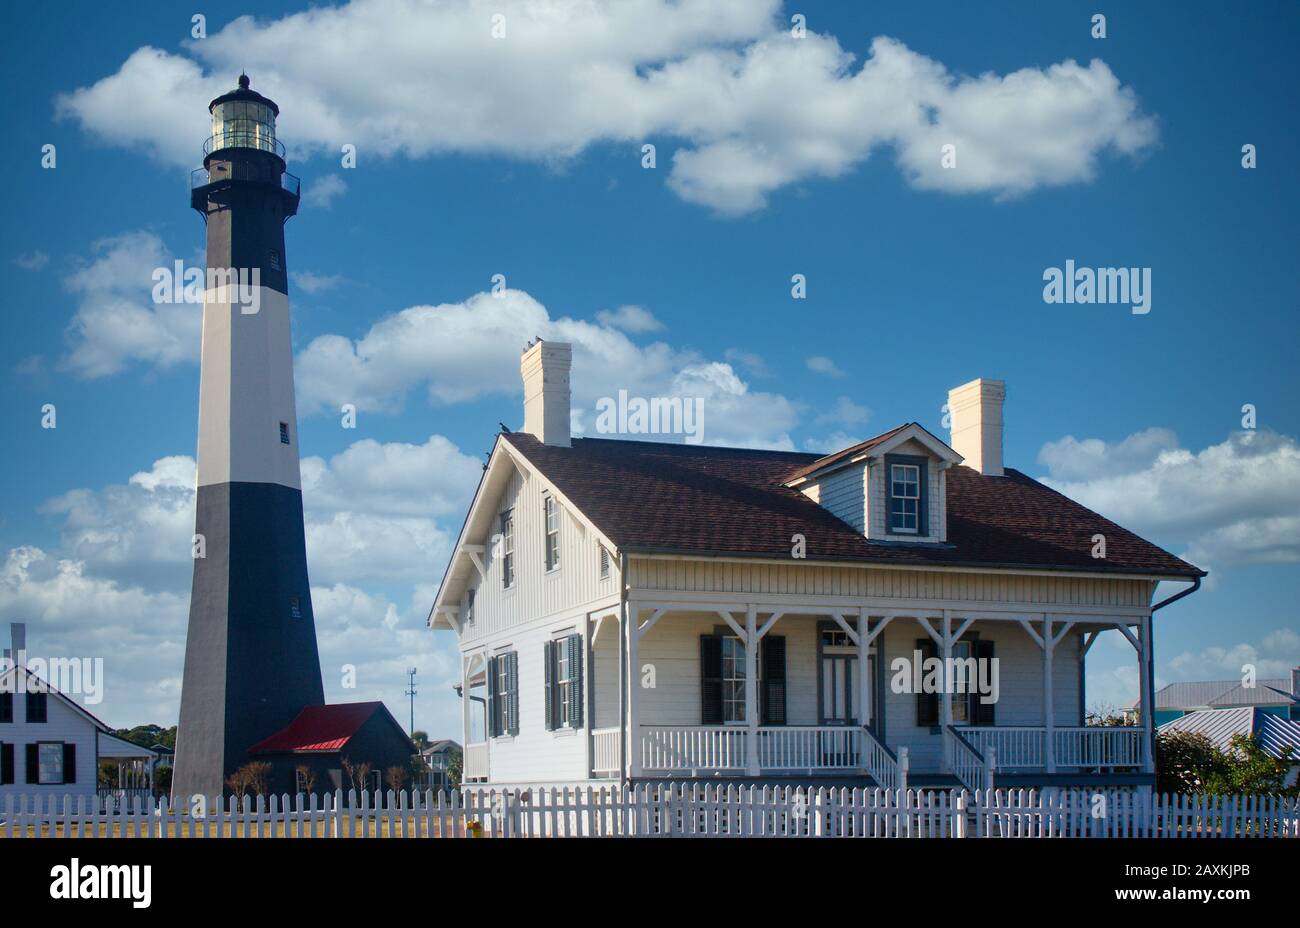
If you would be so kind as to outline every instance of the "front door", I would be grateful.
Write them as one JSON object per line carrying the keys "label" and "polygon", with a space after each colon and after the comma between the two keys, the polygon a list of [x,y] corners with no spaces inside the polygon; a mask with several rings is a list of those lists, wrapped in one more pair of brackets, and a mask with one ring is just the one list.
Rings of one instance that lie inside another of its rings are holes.
{"label": "front door", "polygon": [[850,654],[823,654],[822,662],[821,718],[824,725],[856,725],[858,714],[857,657]]}

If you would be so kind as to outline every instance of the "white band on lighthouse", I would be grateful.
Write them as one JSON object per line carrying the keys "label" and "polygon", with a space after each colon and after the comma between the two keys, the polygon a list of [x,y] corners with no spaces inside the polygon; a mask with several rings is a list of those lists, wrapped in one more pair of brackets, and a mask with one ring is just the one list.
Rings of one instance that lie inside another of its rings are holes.
{"label": "white band on lighthouse", "polygon": [[249,305],[228,287],[205,290],[202,341],[197,486],[234,482],[273,483],[299,490],[301,486],[288,300],[285,293],[263,286],[257,288],[256,312],[248,312]]}

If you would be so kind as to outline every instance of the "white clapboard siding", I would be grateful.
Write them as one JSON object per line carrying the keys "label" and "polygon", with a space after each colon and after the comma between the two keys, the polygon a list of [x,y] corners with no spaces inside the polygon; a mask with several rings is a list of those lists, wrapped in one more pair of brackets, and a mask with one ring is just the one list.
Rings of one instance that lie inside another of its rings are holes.
{"label": "white clapboard siding", "polygon": [[[608,577],[600,578],[600,550],[592,531],[585,529],[576,513],[561,511],[559,522],[560,565],[556,570],[546,571],[544,497],[549,487],[544,475],[535,472],[528,478],[515,472],[501,499],[494,502],[495,512],[487,538],[471,538],[468,543],[484,545],[485,578],[474,577],[470,586],[476,589],[472,623],[465,626],[462,648],[540,618],[618,600],[618,561],[611,556]],[[514,545],[514,583],[510,589],[503,588],[502,558],[493,556],[492,536],[499,532],[499,514],[508,508],[512,510]],[[461,616],[466,614],[468,606],[468,592],[459,603]]]}
{"label": "white clapboard siding", "polygon": [[842,596],[934,601],[935,608],[943,607],[942,601],[1017,604],[1046,607],[1093,606],[1146,607],[1150,602],[1152,584],[1145,580],[894,569],[882,567],[856,567],[808,563],[788,564],[631,557],[629,567],[630,585],[636,592],[688,592]]}
{"label": "white clapboard siding", "polygon": [[915,790],[665,783],[634,786],[607,785],[550,789],[488,789],[475,792],[371,793],[213,800],[200,805],[171,806],[166,800],[106,808],[90,797],[6,797],[0,834],[6,837],[235,837],[336,838],[359,837],[418,838],[459,837],[890,837],[993,838],[1003,837],[1300,838],[1300,798],[1275,796],[1144,795],[1134,792],[999,790],[993,791]]}

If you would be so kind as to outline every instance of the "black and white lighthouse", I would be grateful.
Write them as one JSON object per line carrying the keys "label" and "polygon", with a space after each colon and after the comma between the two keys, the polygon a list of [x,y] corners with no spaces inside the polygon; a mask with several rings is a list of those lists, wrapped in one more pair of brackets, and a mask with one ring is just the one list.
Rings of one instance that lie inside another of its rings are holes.
{"label": "black and white lighthouse", "polygon": [[220,795],[227,776],[251,759],[247,749],[288,725],[304,707],[324,703],[306,560],[291,346],[284,225],[298,208],[297,179],[286,173],[283,145],[276,139],[277,104],[249,88],[249,78],[241,75],[238,88],[211,102],[212,134],[204,148],[204,167],[192,185],[191,204],[204,217],[207,229],[207,276],[203,314],[197,469],[196,547],[172,796]]}

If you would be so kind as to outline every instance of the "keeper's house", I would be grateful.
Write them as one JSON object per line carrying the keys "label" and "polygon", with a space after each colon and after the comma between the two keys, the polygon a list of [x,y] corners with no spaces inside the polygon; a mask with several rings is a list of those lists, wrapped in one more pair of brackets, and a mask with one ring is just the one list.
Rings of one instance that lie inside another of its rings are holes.
{"label": "keeper's house", "polygon": [[[1100,632],[1117,628],[1136,650],[1143,707],[1152,705],[1152,614],[1198,586],[1205,573],[1002,463],[1003,383],[979,379],[949,392],[952,438],[946,443],[913,421],[829,455],[570,437],[570,345],[537,341],[523,353],[524,431],[499,434],[428,619],[432,628],[453,630],[461,645],[466,784],[511,785],[717,778],[900,785],[1149,784],[1153,781],[1151,712],[1135,727],[1086,727],[1083,665]],[[1159,581],[1187,581],[1192,586],[1153,605]],[[934,669],[933,657],[970,672],[970,685]]]}

